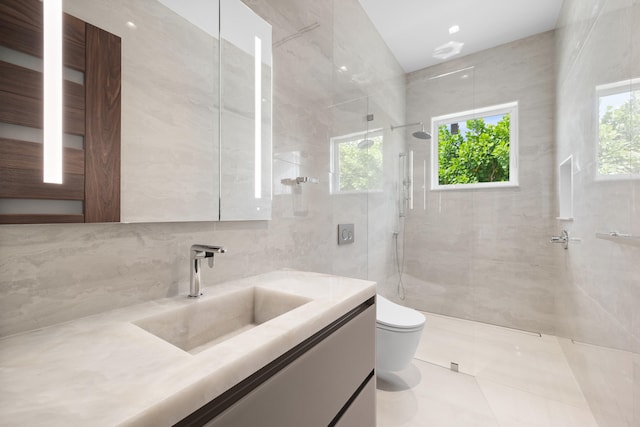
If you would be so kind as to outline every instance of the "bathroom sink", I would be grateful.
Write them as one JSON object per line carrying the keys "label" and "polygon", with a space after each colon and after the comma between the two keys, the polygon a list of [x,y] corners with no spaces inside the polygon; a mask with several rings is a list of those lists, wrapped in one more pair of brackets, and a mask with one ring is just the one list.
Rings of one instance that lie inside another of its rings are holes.
{"label": "bathroom sink", "polygon": [[139,320],[134,324],[156,336],[192,354],[196,354],[288,312],[310,301],[308,298],[256,286],[222,294],[191,301],[183,307]]}

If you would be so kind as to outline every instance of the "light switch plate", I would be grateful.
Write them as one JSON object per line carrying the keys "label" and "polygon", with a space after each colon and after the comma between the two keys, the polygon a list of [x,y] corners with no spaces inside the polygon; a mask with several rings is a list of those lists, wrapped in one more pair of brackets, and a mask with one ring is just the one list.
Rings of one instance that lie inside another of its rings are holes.
{"label": "light switch plate", "polygon": [[338,224],[338,245],[352,244],[355,240],[354,228],[354,224]]}

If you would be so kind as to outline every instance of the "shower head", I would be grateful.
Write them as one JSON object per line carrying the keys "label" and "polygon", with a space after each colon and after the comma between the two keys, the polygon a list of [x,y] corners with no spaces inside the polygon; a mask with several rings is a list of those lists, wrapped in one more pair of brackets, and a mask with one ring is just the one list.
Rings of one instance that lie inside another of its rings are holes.
{"label": "shower head", "polygon": [[402,125],[394,126],[392,124],[391,129],[392,131],[398,128],[401,128],[411,126],[421,126],[420,130],[413,133],[412,134],[415,138],[422,139],[426,140],[431,138],[430,134],[424,130],[424,124],[421,122],[417,122],[415,123],[411,123]]}
{"label": "shower head", "polygon": [[367,149],[373,146],[374,145],[374,141],[370,139],[364,139],[360,141],[359,141],[357,145],[358,148],[361,149]]}
{"label": "shower head", "polygon": [[424,130],[424,126],[425,125],[421,124],[421,128],[420,130],[413,133],[412,134],[415,138],[422,139],[426,140],[431,139],[431,135],[427,132]]}

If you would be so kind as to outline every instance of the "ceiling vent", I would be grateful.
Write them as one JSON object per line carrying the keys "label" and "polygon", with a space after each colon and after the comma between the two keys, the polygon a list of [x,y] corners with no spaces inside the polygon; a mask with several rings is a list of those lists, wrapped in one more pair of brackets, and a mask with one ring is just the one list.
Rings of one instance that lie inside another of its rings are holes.
{"label": "ceiling vent", "polygon": [[461,42],[451,41],[440,46],[435,48],[432,57],[440,59],[447,59],[460,53],[464,45],[465,44]]}

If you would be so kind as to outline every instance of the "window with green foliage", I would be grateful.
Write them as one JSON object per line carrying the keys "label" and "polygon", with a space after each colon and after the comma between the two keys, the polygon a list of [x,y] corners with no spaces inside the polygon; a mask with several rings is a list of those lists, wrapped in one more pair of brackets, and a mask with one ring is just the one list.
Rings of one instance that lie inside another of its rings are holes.
{"label": "window with green foliage", "polygon": [[601,86],[597,87],[598,101],[598,124],[597,177],[601,179],[611,179],[640,178],[640,78]]}
{"label": "window with green foliage", "polygon": [[351,193],[373,191],[381,191],[383,179],[383,130],[358,133],[331,138],[332,162],[332,193]]}
{"label": "window with green foliage", "polygon": [[517,159],[517,102],[432,118],[432,189],[452,189],[486,187],[518,186]]}

